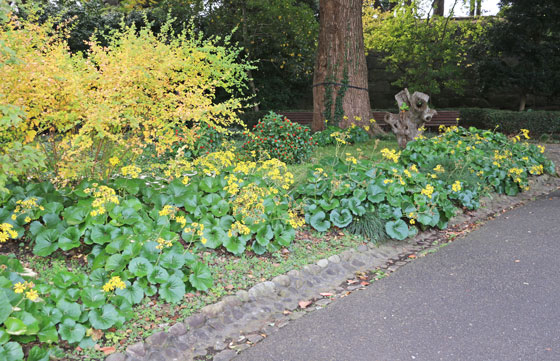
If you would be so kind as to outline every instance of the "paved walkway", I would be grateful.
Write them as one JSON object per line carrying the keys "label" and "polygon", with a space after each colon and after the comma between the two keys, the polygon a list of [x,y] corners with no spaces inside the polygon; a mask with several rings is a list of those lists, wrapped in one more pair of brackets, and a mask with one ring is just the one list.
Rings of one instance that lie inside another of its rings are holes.
{"label": "paved walkway", "polygon": [[410,263],[388,277],[333,303],[324,309],[312,313],[286,326],[253,347],[239,354],[234,360],[277,361],[322,361],[331,360],[368,361],[433,360],[506,361],[560,361],[560,190],[532,203],[507,213],[433,254]]}

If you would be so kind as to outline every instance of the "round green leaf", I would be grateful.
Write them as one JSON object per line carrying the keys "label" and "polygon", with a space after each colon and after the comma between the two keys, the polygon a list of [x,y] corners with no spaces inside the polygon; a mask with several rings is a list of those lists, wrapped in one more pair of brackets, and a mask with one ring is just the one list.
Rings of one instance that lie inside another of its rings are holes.
{"label": "round green leaf", "polygon": [[123,297],[128,300],[131,304],[137,304],[141,302],[144,296],[144,292],[142,288],[139,284],[137,280],[135,283],[123,289],[117,289],[116,294]]}
{"label": "round green leaf", "polygon": [[58,246],[57,242],[59,234],[58,230],[52,229],[47,229],[38,235],[35,241],[35,245],[32,252],[36,255],[44,257],[48,256],[57,250]]}
{"label": "round green leaf", "polygon": [[219,217],[225,216],[229,211],[229,202],[225,201],[224,199],[220,199],[217,203],[213,205],[210,209],[214,216]]}
{"label": "round green leaf", "polygon": [[68,227],[63,233],[58,240],[58,245],[62,250],[67,251],[73,248],[79,247],[81,243],[80,244],[81,231],[76,227]]}
{"label": "round green leaf", "polygon": [[17,318],[13,317],[8,317],[4,323],[4,325],[6,329],[6,333],[10,334],[11,335],[24,335],[27,330],[25,323],[21,320]]}
{"label": "round green leaf", "polygon": [[161,259],[160,265],[168,269],[180,269],[185,263],[185,257],[181,254],[175,252],[175,251],[171,251],[164,254],[164,255]]}
{"label": "round green leaf", "polygon": [[105,304],[100,310],[99,308],[91,310],[88,315],[89,316],[89,320],[93,328],[101,330],[105,330],[109,328],[114,325],[118,316],[118,312],[112,304]]}
{"label": "round green leaf", "polygon": [[204,264],[200,262],[195,262],[191,268],[191,273],[189,277],[189,280],[192,286],[199,291],[205,291],[212,287],[213,279],[210,271],[208,267]]}
{"label": "round green leaf", "polygon": [[86,307],[93,308],[97,308],[102,306],[105,302],[105,294],[100,289],[96,288],[87,288],[80,291],[80,295],[82,302]]}
{"label": "round green leaf", "polygon": [[148,275],[153,269],[153,267],[151,263],[146,258],[140,257],[135,257],[129,264],[129,269],[135,276],[139,277],[143,277]]}
{"label": "round green leaf", "polygon": [[158,284],[164,283],[166,282],[169,276],[168,272],[163,268],[159,266],[155,266],[157,267],[153,267],[152,271],[148,274],[148,280],[153,284],[160,283]]}
{"label": "round green leaf", "polygon": [[377,203],[382,202],[385,198],[385,194],[383,189],[377,185],[373,183],[370,183],[367,188],[367,199],[373,203]]}
{"label": "round green leaf", "polygon": [[409,232],[407,224],[401,219],[400,219],[396,221],[391,221],[387,222],[385,226],[386,232],[390,237],[399,240],[403,240],[407,238],[409,234]]}
{"label": "round green leaf", "polygon": [[69,302],[64,299],[62,299],[57,302],[57,308],[61,311],[64,316],[68,316],[70,319],[74,320],[78,320],[81,314],[81,309],[80,305],[74,302]]}
{"label": "round green leaf", "polygon": [[330,216],[330,221],[336,226],[340,228],[343,228],[349,225],[352,221],[352,216],[351,212],[347,209],[343,209],[339,211],[340,210],[336,209],[331,211]]}
{"label": "round green leaf", "polygon": [[243,242],[237,237],[229,237],[224,240],[223,244],[226,249],[233,254],[237,256],[238,256],[242,255],[245,250],[245,242]]}
{"label": "round green leaf", "polygon": [[263,224],[258,230],[256,236],[256,240],[260,245],[265,246],[267,245],[274,236],[274,234],[273,230],[271,226],[267,224]]}
{"label": "round green leaf", "polygon": [[214,249],[222,245],[223,240],[224,240],[228,237],[225,231],[219,226],[213,226],[215,227],[205,228],[204,232],[204,236],[207,241],[203,246]]}
{"label": "round green leaf", "polygon": [[22,348],[20,344],[16,342],[9,342],[4,345],[0,347],[0,360],[11,361],[19,361],[24,359],[24,354]]}
{"label": "round green leaf", "polygon": [[331,226],[331,223],[327,220],[326,219],[326,215],[323,211],[319,211],[314,214],[309,218],[309,222],[311,226],[319,232],[324,232],[328,230]]}
{"label": "round green leaf", "polygon": [[171,276],[168,281],[160,286],[159,293],[162,298],[166,301],[171,303],[175,303],[181,301],[185,293],[185,285],[182,280],[175,276]]}
{"label": "round green leaf", "polygon": [[0,288],[0,325],[9,317],[12,312],[12,306],[4,291]]}
{"label": "round green leaf", "polygon": [[107,259],[105,266],[105,270],[109,272],[109,271],[113,271],[118,272],[122,271],[126,265],[126,261],[122,255],[120,254],[114,254]]}
{"label": "round green leaf", "polygon": [[38,332],[38,337],[41,342],[46,343],[54,343],[58,342],[58,333],[53,323],[51,323],[46,327],[42,329]]}
{"label": "round green leaf", "polygon": [[63,323],[59,325],[59,334],[62,339],[67,341],[71,344],[79,342],[84,338],[86,332],[86,328],[80,324],[76,323],[73,319],[66,319]]}

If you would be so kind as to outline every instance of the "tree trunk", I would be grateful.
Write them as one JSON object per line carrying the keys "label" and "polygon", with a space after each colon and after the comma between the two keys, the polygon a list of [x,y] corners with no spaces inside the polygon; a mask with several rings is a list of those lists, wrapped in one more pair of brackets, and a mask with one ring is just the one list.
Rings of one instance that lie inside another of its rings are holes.
{"label": "tree trunk", "polygon": [[312,129],[316,131],[324,129],[326,119],[331,124],[347,127],[353,123],[359,125],[371,127],[370,120],[371,111],[368,88],[367,68],[364,48],[362,18],[362,0],[321,0],[319,4],[320,22],[319,36],[313,83],[313,91],[314,113],[312,125]]}
{"label": "tree trunk", "polygon": [[432,5],[433,9],[433,14],[435,15],[444,16],[444,14],[445,0],[434,0]]}
{"label": "tree trunk", "polygon": [[527,96],[526,92],[522,92],[520,95],[519,106],[519,111],[524,111],[526,106]]}
{"label": "tree trunk", "polygon": [[470,0],[469,3],[469,16],[471,16],[471,17],[475,15],[476,5],[476,0]]}
{"label": "tree trunk", "polygon": [[476,16],[481,16],[481,10],[482,0],[476,0]]}

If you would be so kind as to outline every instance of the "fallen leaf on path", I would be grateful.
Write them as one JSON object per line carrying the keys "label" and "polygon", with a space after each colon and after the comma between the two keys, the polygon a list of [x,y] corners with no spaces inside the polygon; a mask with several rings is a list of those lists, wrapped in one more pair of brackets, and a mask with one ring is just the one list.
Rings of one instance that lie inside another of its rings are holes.
{"label": "fallen leaf on path", "polygon": [[357,283],[359,281],[352,279],[350,279],[346,281],[349,285]]}
{"label": "fallen leaf on path", "polygon": [[304,309],[308,307],[312,302],[310,301],[299,301],[298,304],[300,307],[300,308]]}
{"label": "fallen leaf on path", "polygon": [[107,346],[109,347],[100,347],[99,350],[103,352],[106,356],[107,355],[114,353],[116,350],[116,348],[112,346]]}
{"label": "fallen leaf on path", "polygon": [[369,285],[369,282],[365,281],[363,281],[359,283],[363,286],[365,286]]}
{"label": "fallen leaf on path", "polygon": [[292,313],[292,312],[288,310],[284,310],[283,313],[284,315],[288,315]]}
{"label": "fallen leaf on path", "polygon": [[321,296],[326,297],[330,297],[334,295],[331,293],[320,293]]}

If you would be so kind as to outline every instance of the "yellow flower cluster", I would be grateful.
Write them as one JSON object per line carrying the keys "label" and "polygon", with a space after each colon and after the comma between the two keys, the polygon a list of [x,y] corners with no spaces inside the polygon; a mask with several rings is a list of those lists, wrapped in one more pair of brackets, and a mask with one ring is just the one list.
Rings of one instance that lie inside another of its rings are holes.
{"label": "yellow flower cluster", "polygon": [[13,225],[8,223],[1,223],[0,226],[0,243],[2,243],[6,242],[9,238],[15,239],[19,236],[17,231],[13,230]]}
{"label": "yellow flower cluster", "polygon": [[294,181],[294,177],[292,173],[287,171],[287,168],[285,163],[277,159],[271,159],[262,163],[261,167],[259,168],[265,171],[265,176],[286,190],[290,188]]}
{"label": "yellow flower cluster", "polygon": [[251,233],[250,229],[242,222],[238,221],[237,221],[232,224],[230,229],[228,232],[228,236],[231,237],[234,235],[247,235]]}
{"label": "yellow flower cluster", "polygon": [[439,164],[437,166],[433,168],[434,171],[440,173],[444,173],[445,171],[444,167]]}
{"label": "yellow flower cluster", "polygon": [[426,187],[421,190],[421,194],[422,194],[430,198],[431,198],[434,191],[434,187],[432,185],[428,184],[427,183]]}
{"label": "yellow flower cluster", "polygon": [[383,183],[384,181],[384,185],[385,184],[393,183],[394,181],[391,179],[384,179]]}
{"label": "yellow flower cluster", "polygon": [[521,168],[513,167],[508,170],[508,174],[518,183],[522,182],[520,177],[523,173],[525,171]]}
{"label": "yellow flower cluster", "polygon": [[182,216],[177,216],[175,219],[175,221],[179,223],[179,225],[180,223],[183,229],[186,225],[186,219],[185,217],[181,215]]}
{"label": "yellow flower cluster", "polygon": [[357,164],[357,159],[349,153],[346,153],[346,161],[351,163],[353,164]]}
{"label": "yellow flower cluster", "polygon": [[226,185],[223,189],[231,195],[236,195],[239,191],[239,184],[240,180],[233,174],[231,174],[225,177],[225,178],[227,182],[227,187]]}
{"label": "yellow flower cluster", "polygon": [[159,216],[170,216],[171,219],[175,219],[175,214],[178,210],[178,208],[174,206],[169,205],[165,205],[163,209],[158,212]]}
{"label": "yellow flower cluster", "polygon": [[169,241],[164,239],[160,237],[157,240],[158,245],[155,248],[159,250],[161,250],[165,247],[170,247],[173,245],[172,241]]}
{"label": "yellow flower cluster", "polygon": [[233,212],[235,216],[240,215],[244,218],[251,217],[255,219],[255,223],[259,223],[263,218],[265,210],[264,203],[264,199],[273,193],[267,188],[258,186],[257,184],[252,183],[242,188],[233,202]]}
{"label": "yellow flower cluster", "polygon": [[200,157],[194,160],[193,164],[202,168],[202,170],[205,174],[212,175],[219,175],[222,169],[233,165],[234,160],[236,159],[236,154],[232,151],[229,150],[225,151],[221,151],[210,153],[204,157]]}
{"label": "yellow flower cluster", "polygon": [[130,165],[121,168],[121,174],[124,176],[129,176],[132,178],[138,178],[141,172],[141,168],[138,167],[134,165]]}
{"label": "yellow flower cluster", "polygon": [[383,157],[389,160],[391,160],[395,163],[397,163],[399,159],[401,153],[399,150],[398,154],[394,149],[392,150],[387,149],[389,148],[385,148],[381,150],[381,153]]}
{"label": "yellow flower cluster", "polygon": [[457,126],[453,126],[447,127],[444,125],[440,125],[438,129],[439,129],[440,132],[445,133],[449,133],[454,132],[458,130],[458,128]]}
{"label": "yellow flower cluster", "polygon": [[35,301],[39,296],[37,291],[32,288],[36,285],[32,282],[25,281],[24,283],[19,282],[13,285],[14,292],[17,294],[20,294],[25,292],[25,297],[31,301]]}
{"label": "yellow flower cluster", "polygon": [[323,170],[325,169],[318,167],[315,169],[313,173],[314,177],[319,178],[323,176],[327,177],[327,173]]}
{"label": "yellow flower cluster", "polygon": [[537,175],[539,175],[543,173],[544,172],[543,165],[541,164],[533,166],[532,166],[530,170],[529,169],[530,174]]}
{"label": "yellow flower cluster", "polygon": [[126,284],[123,282],[119,276],[113,276],[102,288],[104,292],[109,292],[115,290],[116,288],[121,289],[122,289],[126,288]]}
{"label": "yellow flower cluster", "polygon": [[545,149],[545,147],[541,145],[537,145],[537,147],[540,151],[540,153],[544,153]]}
{"label": "yellow flower cluster", "polygon": [[457,192],[461,191],[462,188],[461,183],[458,179],[457,181],[456,181],[452,184],[452,188],[453,192]]}
{"label": "yellow flower cluster", "polygon": [[236,173],[242,173],[246,175],[251,174],[256,168],[256,163],[251,161],[241,161],[236,164],[236,165],[233,171]]}
{"label": "yellow flower cluster", "polygon": [[185,227],[184,230],[187,233],[192,233],[202,237],[204,229],[204,224],[193,222],[190,227]]}
{"label": "yellow flower cluster", "polygon": [[118,157],[114,156],[114,157],[109,158],[109,162],[111,165],[112,166],[116,166],[120,161]]}
{"label": "yellow flower cluster", "polygon": [[305,220],[303,217],[297,216],[299,215],[295,212],[291,210],[289,210],[288,213],[289,218],[288,221],[292,228],[296,229],[304,226],[305,224]]}
{"label": "yellow flower cluster", "polygon": [[[44,210],[44,207],[36,203],[38,199],[36,197],[32,197],[25,200],[18,200],[16,203],[16,207],[14,210],[14,212],[11,217],[12,220],[16,220],[16,219],[19,214],[23,214],[35,209]],[[31,221],[31,217],[27,217],[25,220],[26,224],[27,223]]]}
{"label": "yellow flower cluster", "polygon": [[95,216],[105,214],[106,210],[105,205],[108,203],[112,203],[118,205],[120,202],[115,190],[109,187],[102,185],[98,187],[98,183],[93,183],[93,188],[86,188],[84,191],[85,193],[90,194],[95,198],[92,204],[93,209],[90,213],[91,216]]}
{"label": "yellow flower cluster", "polygon": [[524,138],[526,139],[530,139],[529,134],[529,130],[525,129],[521,129],[521,133]]}

